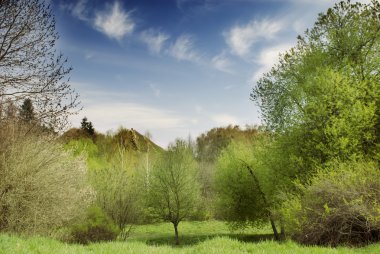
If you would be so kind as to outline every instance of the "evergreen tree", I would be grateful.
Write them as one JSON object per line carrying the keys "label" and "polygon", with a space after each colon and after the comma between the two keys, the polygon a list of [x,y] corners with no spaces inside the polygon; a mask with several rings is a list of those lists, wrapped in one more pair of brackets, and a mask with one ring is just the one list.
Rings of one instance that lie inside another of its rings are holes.
{"label": "evergreen tree", "polygon": [[26,98],[28,99],[25,99],[19,111],[19,115],[20,119],[26,122],[31,122],[33,119],[34,121],[35,116],[33,104],[31,100],[32,99]]}
{"label": "evergreen tree", "polygon": [[81,125],[81,129],[85,131],[86,133],[92,137],[95,133],[95,129],[93,127],[92,122],[88,121],[87,117],[84,117],[82,120]]}

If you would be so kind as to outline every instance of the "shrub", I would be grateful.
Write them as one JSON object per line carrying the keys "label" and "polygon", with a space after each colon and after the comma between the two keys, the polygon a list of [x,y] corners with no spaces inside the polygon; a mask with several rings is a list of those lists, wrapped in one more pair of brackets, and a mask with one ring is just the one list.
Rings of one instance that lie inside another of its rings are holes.
{"label": "shrub", "polygon": [[350,164],[336,164],[325,170],[319,172],[311,179],[309,183],[300,187],[301,194],[294,196],[285,202],[281,210],[288,227],[287,229],[293,239],[305,244],[330,245],[334,246],[343,244],[356,245],[363,245],[378,241],[380,240],[380,171],[377,165],[373,163],[352,163]]}
{"label": "shrub", "polygon": [[93,206],[88,209],[86,219],[81,223],[73,226],[71,233],[71,241],[76,243],[87,244],[91,242],[107,241],[111,241],[116,239],[119,233],[119,231],[117,227],[112,221],[98,206]]}
{"label": "shrub", "polygon": [[0,122],[0,227],[0,231],[30,234],[51,234],[56,229],[67,225],[80,216],[84,212],[87,205],[87,201],[91,199],[91,190],[86,184],[86,171],[85,162],[80,158],[75,158],[60,145],[54,141],[54,137],[32,131],[27,127],[15,122]]}

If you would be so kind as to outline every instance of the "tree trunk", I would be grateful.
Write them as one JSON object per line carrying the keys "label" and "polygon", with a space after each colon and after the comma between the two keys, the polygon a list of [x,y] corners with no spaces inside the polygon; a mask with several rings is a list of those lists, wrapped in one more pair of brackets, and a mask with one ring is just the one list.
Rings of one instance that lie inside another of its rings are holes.
{"label": "tree trunk", "polygon": [[175,244],[178,245],[180,244],[179,240],[178,229],[178,223],[173,223],[175,232]]}
{"label": "tree trunk", "polygon": [[285,240],[285,226],[283,221],[281,218],[280,222],[280,226],[281,230],[280,234],[281,236],[281,240]]}
{"label": "tree trunk", "polygon": [[279,241],[279,236],[274,220],[273,221],[272,217],[268,218],[270,219],[270,221],[274,235],[275,240],[278,241]]}

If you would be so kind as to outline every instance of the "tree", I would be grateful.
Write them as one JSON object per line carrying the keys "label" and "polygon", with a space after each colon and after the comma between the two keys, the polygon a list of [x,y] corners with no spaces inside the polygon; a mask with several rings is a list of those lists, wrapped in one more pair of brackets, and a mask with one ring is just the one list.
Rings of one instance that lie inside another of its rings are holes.
{"label": "tree", "polygon": [[197,164],[187,143],[182,140],[176,140],[175,143],[170,145],[167,152],[163,153],[161,157],[154,163],[150,176],[147,197],[148,205],[152,210],[155,216],[173,224],[175,232],[175,241],[178,246],[179,242],[178,226],[180,222],[191,215],[194,211],[196,207],[199,194],[199,185],[197,181]]}
{"label": "tree", "polygon": [[33,120],[35,119],[34,107],[33,106],[32,101],[28,98],[26,99],[25,99],[19,111],[19,116],[21,119],[22,120],[29,123]]}
{"label": "tree", "polygon": [[279,144],[285,153],[289,155],[288,168],[296,174],[308,174],[315,171],[318,166],[328,166],[332,159],[338,158],[343,161],[354,161],[362,158],[373,159],[379,161],[380,141],[380,79],[378,73],[380,66],[380,28],[379,24],[380,2],[374,1],[370,4],[351,3],[347,1],[337,4],[319,17],[313,28],[305,33],[304,37],[299,36],[297,45],[280,57],[278,64],[262,77],[254,88],[251,97],[260,106],[263,117],[269,129],[277,135]]}
{"label": "tree", "polygon": [[70,72],[72,67],[66,67],[67,61],[62,54],[57,52],[55,45],[58,39],[58,35],[55,29],[55,21],[50,7],[42,0],[1,0],[0,5],[0,103],[1,104],[9,100],[18,105],[28,98],[33,100],[36,118],[40,120],[42,124],[57,128],[63,128],[67,121],[67,118],[78,105],[78,95],[70,86],[66,77]]}
{"label": "tree", "polygon": [[84,117],[81,122],[81,129],[91,137],[93,137],[95,134],[95,129],[93,127],[92,122],[89,122],[87,118],[88,117]]}
{"label": "tree", "polygon": [[123,148],[119,147],[118,152],[114,159],[107,168],[95,170],[92,173],[92,178],[95,191],[96,191],[97,203],[103,210],[113,221],[118,227],[121,233],[120,236],[123,240],[127,238],[132,227],[132,226],[138,222],[140,212],[139,205],[139,200],[141,196],[139,192],[138,182],[136,178],[135,164],[134,159],[138,156],[130,151],[127,155],[127,151]]}
{"label": "tree", "polygon": [[[278,177],[278,168],[282,168],[279,164],[280,159],[278,158],[270,137],[264,133],[254,139],[243,141],[234,141],[223,151],[219,157],[216,165],[215,180],[214,186],[216,193],[216,207],[218,215],[229,223],[233,228],[246,227],[252,225],[258,226],[265,225],[270,222],[276,240],[280,240],[280,236],[277,229],[276,224],[277,217],[274,212],[274,209],[278,203],[277,195],[284,186],[288,178],[285,176]],[[281,229],[283,234],[282,222],[280,219]]]}
{"label": "tree", "polygon": [[58,229],[66,226],[80,218],[92,199],[92,191],[86,182],[87,175],[85,163],[81,157],[74,158],[69,151],[65,151],[61,145],[52,141],[51,137],[47,136],[42,133],[36,134],[36,130],[27,132],[28,126],[11,122],[0,124],[0,180],[0,231],[28,234],[39,234],[48,235]]}

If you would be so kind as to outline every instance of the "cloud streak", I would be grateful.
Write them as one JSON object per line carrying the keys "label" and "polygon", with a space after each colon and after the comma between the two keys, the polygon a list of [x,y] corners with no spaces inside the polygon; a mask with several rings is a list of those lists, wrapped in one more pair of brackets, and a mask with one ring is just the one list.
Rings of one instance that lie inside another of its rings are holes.
{"label": "cloud streak", "polygon": [[225,40],[230,49],[231,53],[232,53],[240,57],[245,57],[250,54],[253,47],[256,42],[261,39],[266,40],[272,39],[281,29],[282,25],[280,22],[272,20],[263,20],[259,21],[255,20],[251,20],[248,24],[242,25],[237,25],[233,27],[228,31],[224,33]]}

